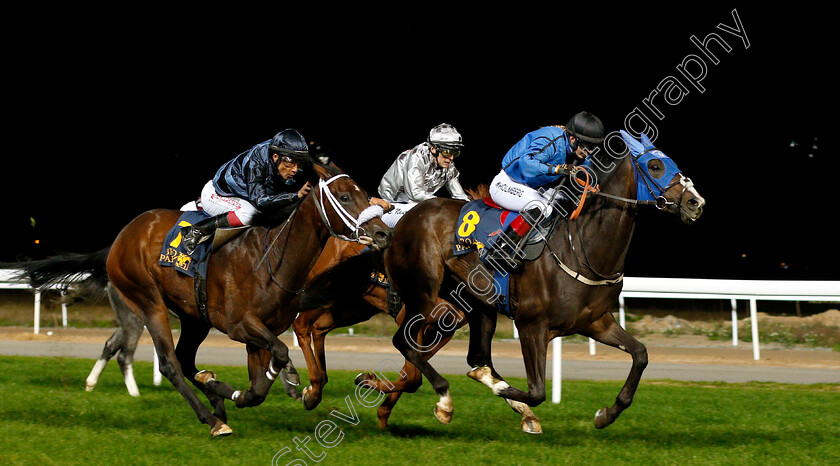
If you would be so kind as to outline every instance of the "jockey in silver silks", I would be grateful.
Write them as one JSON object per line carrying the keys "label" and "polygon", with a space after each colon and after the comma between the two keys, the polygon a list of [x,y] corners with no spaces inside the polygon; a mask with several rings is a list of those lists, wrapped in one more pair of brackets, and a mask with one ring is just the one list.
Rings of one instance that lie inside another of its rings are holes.
{"label": "jockey in silver silks", "polygon": [[392,229],[402,216],[418,203],[425,200],[434,198],[436,192],[445,186],[454,199],[469,200],[458,180],[459,173],[454,164],[454,159],[458,157],[463,147],[462,136],[452,125],[444,123],[432,128],[426,141],[400,154],[387,171],[379,184],[378,191],[383,199],[391,203],[394,209],[383,215],[382,220]]}

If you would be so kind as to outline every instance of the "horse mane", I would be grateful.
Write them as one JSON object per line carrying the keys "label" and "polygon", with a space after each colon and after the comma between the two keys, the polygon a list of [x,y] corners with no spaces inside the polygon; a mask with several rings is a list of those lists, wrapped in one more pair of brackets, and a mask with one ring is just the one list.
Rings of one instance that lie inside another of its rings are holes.
{"label": "horse mane", "polygon": [[465,192],[471,201],[473,200],[482,199],[486,197],[490,197],[489,186],[490,185],[482,183],[474,188],[465,188]]}

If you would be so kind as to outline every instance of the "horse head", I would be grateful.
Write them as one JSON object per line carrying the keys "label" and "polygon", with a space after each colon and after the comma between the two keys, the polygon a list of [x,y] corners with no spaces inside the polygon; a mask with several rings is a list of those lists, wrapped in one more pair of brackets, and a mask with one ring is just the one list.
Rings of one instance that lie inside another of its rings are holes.
{"label": "horse head", "polygon": [[380,219],[383,212],[382,206],[370,206],[367,193],[346,174],[334,166],[312,164],[319,178],[317,185],[313,189],[313,195],[323,222],[329,231],[331,235],[344,240],[356,242],[369,246],[373,249],[384,249],[390,246],[391,236],[391,231]]}
{"label": "horse head", "polygon": [[634,171],[636,182],[636,200],[654,202],[657,208],[679,215],[682,222],[690,224],[696,221],[702,214],[706,199],[699,195],[692,181],[684,175],[673,160],[655,147],[645,133],[640,141],[634,138],[622,129],[620,132],[629,149],[634,167]]}

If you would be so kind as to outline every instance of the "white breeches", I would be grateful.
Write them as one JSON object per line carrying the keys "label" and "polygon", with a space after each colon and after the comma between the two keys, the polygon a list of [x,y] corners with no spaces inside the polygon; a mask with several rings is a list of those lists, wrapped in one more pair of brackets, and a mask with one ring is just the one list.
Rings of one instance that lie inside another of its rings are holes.
{"label": "white breeches", "polygon": [[211,179],[204,187],[201,194],[201,206],[205,212],[212,216],[220,215],[231,211],[240,221],[244,225],[249,225],[255,215],[258,211],[251,203],[243,199],[236,197],[228,197],[220,195],[216,192]]}
{"label": "white breeches", "polygon": [[553,194],[554,190],[550,188],[541,192],[526,185],[514,181],[502,170],[493,180],[489,190],[493,201],[503,208],[511,211],[522,212],[535,208],[539,208],[545,218],[549,217],[552,212],[552,208],[549,202]]}
{"label": "white breeches", "polygon": [[412,208],[418,204],[415,202],[407,202],[403,203],[392,202],[391,205],[395,208],[389,212],[382,215],[381,219],[388,227],[393,229],[399,220]]}

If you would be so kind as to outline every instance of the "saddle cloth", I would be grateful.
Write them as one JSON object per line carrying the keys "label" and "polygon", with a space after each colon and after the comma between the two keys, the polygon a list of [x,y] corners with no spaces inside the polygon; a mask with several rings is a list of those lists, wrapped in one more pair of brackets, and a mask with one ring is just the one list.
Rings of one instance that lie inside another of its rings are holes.
{"label": "saddle cloth", "polygon": [[[493,270],[494,285],[496,290],[496,303],[498,311],[511,318],[508,295],[510,273],[502,269],[505,262],[501,260],[494,260],[492,264],[488,264],[489,252],[510,224],[519,217],[519,213],[506,210],[497,205],[491,198],[484,198],[469,202],[460,210],[453,246],[453,252],[457,257],[478,250],[481,261]],[[535,235],[523,249],[524,260],[532,260],[541,255],[545,242],[541,235]]]}
{"label": "saddle cloth", "polygon": [[186,254],[183,250],[181,231],[183,227],[192,225],[211,216],[202,211],[185,211],[165,237],[158,264],[165,267],[173,267],[180,272],[192,278],[198,273],[203,278],[207,278],[207,266],[214,241],[208,240],[198,244],[192,255]]}

